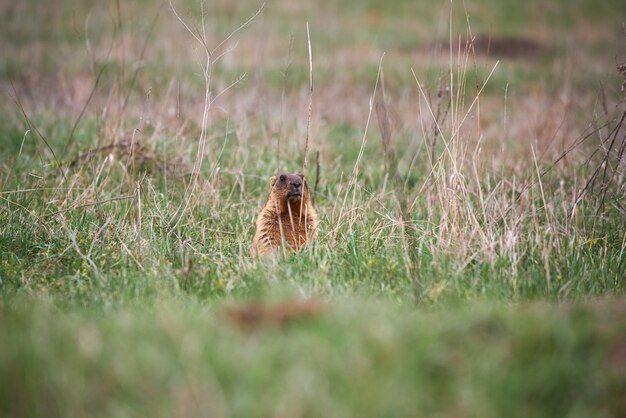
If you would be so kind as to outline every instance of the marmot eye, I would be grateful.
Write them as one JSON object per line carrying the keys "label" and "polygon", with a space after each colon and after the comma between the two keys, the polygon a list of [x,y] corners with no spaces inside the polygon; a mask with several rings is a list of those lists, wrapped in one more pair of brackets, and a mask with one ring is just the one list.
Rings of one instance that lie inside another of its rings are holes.
{"label": "marmot eye", "polygon": [[284,177],[286,176],[282,175],[280,177],[280,181],[283,182],[284,182],[286,178]]}

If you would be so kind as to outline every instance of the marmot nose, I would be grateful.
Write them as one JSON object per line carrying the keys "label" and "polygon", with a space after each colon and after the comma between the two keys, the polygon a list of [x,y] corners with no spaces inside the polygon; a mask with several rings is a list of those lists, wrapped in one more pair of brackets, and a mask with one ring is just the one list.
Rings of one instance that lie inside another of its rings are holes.
{"label": "marmot nose", "polygon": [[296,190],[296,191],[300,189],[301,187],[301,182],[295,182],[291,184],[292,189]]}

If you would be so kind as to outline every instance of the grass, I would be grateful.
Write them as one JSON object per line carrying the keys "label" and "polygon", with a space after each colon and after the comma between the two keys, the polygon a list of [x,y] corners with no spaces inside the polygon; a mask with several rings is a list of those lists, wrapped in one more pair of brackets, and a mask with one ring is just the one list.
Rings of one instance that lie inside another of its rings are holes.
{"label": "grass", "polygon": [[[12,405],[9,411],[17,415],[80,416],[144,415],[159,416],[257,416],[295,414],[302,416],[412,416],[417,415],[472,416],[611,416],[611,407],[618,411],[624,380],[612,367],[621,362],[616,351],[623,345],[623,303],[607,300],[595,306],[557,308],[545,305],[522,306],[514,312],[501,307],[464,309],[457,311],[416,312],[387,305],[346,299],[320,317],[292,324],[286,328],[271,327],[247,333],[233,328],[212,308],[185,300],[161,304],[158,308],[120,309],[107,315],[63,313],[48,305],[24,303],[1,322],[3,331],[11,336],[10,343],[2,345],[3,405]],[[18,388],[33,388],[39,402],[33,403],[28,394]],[[128,350],[128,341],[134,341],[134,349]],[[61,320],[48,321],[50,314]]]}
{"label": "grass", "polygon": [[[615,63],[623,37],[605,26],[626,15],[620,2],[607,1],[587,14],[591,3],[558,1],[537,10],[508,2],[479,1],[442,6],[400,2],[391,7],[356,1],[322,3],[320,7],[273,3],[222,47],[223,58],[202,69],[204,50],[169,9],[142,2],[76,8],[73,15],[24,2],[3,16],[3,59],[0,82],[6,94],[0,124],[0,337],[0,416],[621,416],[626,409],[620,395],[625,389],[623,297],[626,246],[622,141],[608,147],[624,105]],[[319,239],[304,252],[260,260],[249,257],[255,219],[267,196],[269,176],[278,171],[298,172],[303,165],[309,96],[306,21],[311,28],[314,85],[308,177],[313,184],[319,154],[320,177],[314,203],[321,220]],[[542,45],[542,54],[497,56],[432,47],[448,43],[450,23],[454,38],[470,33],[495,39],[528,38]],[[218,2],[205,6],[206,43],[212,48],[255,12],[257,3]],[[258,305],[287,311],[288,324],[260,315],[261,325],[245,328],[229,315],[232,309],[255,310]],[[175,4],[183,21],[202,28],[197,2]],[[303,300],[319,301],[321,312],[305,315],[289,304]],[[605,167],[593,188],[582,193],[597,167]],[[37,24],[28,19],[30,9],[47,18]]]}

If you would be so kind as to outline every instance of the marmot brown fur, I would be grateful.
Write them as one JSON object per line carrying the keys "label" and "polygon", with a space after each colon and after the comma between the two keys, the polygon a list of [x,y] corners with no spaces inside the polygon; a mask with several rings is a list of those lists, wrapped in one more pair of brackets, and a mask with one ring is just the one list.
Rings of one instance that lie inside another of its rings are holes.
{"label": "marmot brown fur", "polygon": [[282,244],[295,250],[299,249],[308,241],[316,236],[318,223],[317,217],[310,200],[310,194],[308,186],[303,174],[282,174],[270,177],[270,194],[267,203],[261,212],[257,220],[257,227],[253,242],[253,253],[258,256],[278,249]]}

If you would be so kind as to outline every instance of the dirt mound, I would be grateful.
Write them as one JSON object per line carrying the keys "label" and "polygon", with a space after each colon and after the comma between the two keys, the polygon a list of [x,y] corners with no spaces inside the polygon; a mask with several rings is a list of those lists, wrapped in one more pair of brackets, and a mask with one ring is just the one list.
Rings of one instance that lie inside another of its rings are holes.
{"label": "dirt mound", "polygon": [[[461,45],[453,41],[452,46],[454,51],[458,51],[460,46],[461,51],[469,50],[479,55],[490,56],[497,58],[532,58],[537,57],[547,52],[548,48],[537,41],[528,38],[520,37],[500,37],[482,36],[478,35],[471,40],[461,40]],[[451,45],[449,41],[439,41],[431,45],[431,49],[449,51]]]}
{"label": "dirt mound", "polygon": [[325,305],[321,300],[310,298],[311,299],[293,300],[288,300],[272,304],[250,303],[231,307],[225,310],[225,314],[228,319],[237,326],[246,330],[250,330],[265,325],[273,325],[284,326],[298,319],[312,317],[319,315],[326,309]]}

